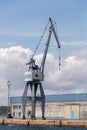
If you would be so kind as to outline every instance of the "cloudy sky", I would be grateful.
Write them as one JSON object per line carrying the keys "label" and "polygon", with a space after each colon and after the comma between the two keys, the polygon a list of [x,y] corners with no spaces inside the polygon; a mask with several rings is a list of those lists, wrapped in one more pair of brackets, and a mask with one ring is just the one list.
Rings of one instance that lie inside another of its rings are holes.
{"label": "cloudy sky", "polygon": [[[87,93],[87,35],[87,0],[43,0],[45,1],[37,0],[38,1],[32,0],[33,1],[25,0],[14,0],[16,1],[8,0],[1,0],[0,3],[0,105],[7,105],[7,96],[8,92],[6,83],[9,79],[11,83],[11,91],[10,95],[13,96],[22,96],[25,85],[24,77],[24,73],[27,69],[26,62],[28,61],[39,41],[43,31],[48,21],[49,17],[50,17],[55,21],[57,25],[58,33],[59,40],[61,44],[61,54],[62,58],[61,71],[59,71],[58,64],[58,49],[56,48],[56,43],[53,37],[52,35],[52,37],[48,54],[46,61],[45,68],[45,78],[43,84],[45,94],[52,94],[75,93]],[[38,64],[40,64],[42,58],[42,54],[44,49],[43,43],[47,41],[45,37],[40,49],[36,55],[35,54],[35,59]],[[54,43],[55,45],[53,48]]]}

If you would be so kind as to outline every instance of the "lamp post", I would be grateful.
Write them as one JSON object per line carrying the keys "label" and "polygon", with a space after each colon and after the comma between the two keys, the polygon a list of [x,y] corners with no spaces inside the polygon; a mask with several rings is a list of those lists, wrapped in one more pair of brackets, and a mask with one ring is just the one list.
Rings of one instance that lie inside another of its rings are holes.
{"label": "lamp post", "polygon": [[7,81],[8,93],[8,108],[7,106],[8,110],[7,108],[7,113],[11,112],[9,111],[10,107],[10,87],[11,85],[9,80]]}

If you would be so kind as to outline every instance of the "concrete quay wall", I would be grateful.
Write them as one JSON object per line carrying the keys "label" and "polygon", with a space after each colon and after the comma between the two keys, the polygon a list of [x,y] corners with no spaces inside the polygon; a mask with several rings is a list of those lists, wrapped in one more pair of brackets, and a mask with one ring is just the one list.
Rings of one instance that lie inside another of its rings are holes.
{"label": "concrete quay wall", "polygon": [[54,126],[58,127],[56,126],[61,127],[82,127],[87,128],[87,120],[65,120],[67,119],[59,120],[46,120],[48,119],[44,120],[37,120],[39,119],[34,120],[26,119],[27,120],[19,119],[12,119],[0,118],[0,125],[18,125],[33,126]]}

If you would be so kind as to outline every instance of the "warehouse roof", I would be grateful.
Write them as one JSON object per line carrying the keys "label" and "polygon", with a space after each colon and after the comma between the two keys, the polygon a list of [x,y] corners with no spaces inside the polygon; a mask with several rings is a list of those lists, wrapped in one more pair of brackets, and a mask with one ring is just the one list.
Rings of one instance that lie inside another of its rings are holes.
{"label": "warehouse roof", "polygon": [[[45,98],[46,102],[74,102],[87,101],[87,93],[82,93],[80,94],[67,94],[53,95],[46,95]],[[11,97],[10,100],[11,103],[22,103],[22,97]],[[30,99],[28,96],[28,101],[30,101]]]}

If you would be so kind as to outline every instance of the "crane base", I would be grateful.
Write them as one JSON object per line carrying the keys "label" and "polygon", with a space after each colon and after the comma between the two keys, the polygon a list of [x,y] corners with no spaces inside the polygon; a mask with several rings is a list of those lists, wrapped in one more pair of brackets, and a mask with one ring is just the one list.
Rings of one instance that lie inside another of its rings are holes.
{"label": "crane base", "polygon": [[[29,99],[30,100],[32,109],[31,114],[31,119],[36,119],[35,115],[36,107],[36,103],[37,101],[41,103],[42,115],[42,119],[46,119],[44,118],[45,104],[45,97],[43,89],[41,82],[31,82],[27,83],[24,91],[22,103],[23,109],[23,119],[25,119],[25,111],[26,103]],[[30,93],[30,96],[27,96],[28,90],[30,86],[31,95]],[[40,95],[38,96],[37,90],[39,89]]]}

